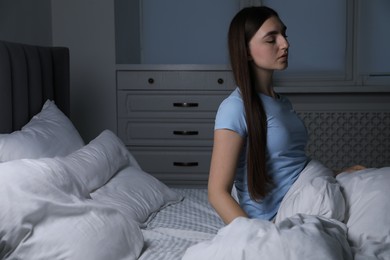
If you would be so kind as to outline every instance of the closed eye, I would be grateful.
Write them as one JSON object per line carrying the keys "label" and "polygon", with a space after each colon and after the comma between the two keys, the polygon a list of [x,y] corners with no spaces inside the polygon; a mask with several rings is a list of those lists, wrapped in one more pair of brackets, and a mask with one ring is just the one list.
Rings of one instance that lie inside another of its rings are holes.
{"label": "closed eye", "polygon": [[267,39],[266,42],[269,43],[275,43],[276,41],[276,39],[274,38],[270,39]]}

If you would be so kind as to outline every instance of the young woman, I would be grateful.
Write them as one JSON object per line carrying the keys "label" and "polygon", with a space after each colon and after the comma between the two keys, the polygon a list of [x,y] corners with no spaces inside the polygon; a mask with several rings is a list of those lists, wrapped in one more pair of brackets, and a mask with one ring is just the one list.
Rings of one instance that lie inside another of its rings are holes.
{"label": "young woman", "polygon": [[[235,81],[238,87],[220,105],[215,121],[214,142],[208,186],[210,202],[226,224],[239,216],[271,220],[275,217],[282,199],[301,172],[310,160],[304,152],[308,137],[305,127],[294,111],[291,104],[287,98],[274,92],[273,79],[274,70],[284,70],[288,65],[288,56],[289,42],[287,41],[286,28],[276,12],[267,6],[243,8],[233,19],[230,25],[228,36],[230,59]],[[239,200],[239,204],[231,195],[232,185],[235,185]]]}
{"label": "young woman", "polygon": [[[310,160],[304,152],[308,137],[306,129],[303,123],[295,113],[289,100],[285,97],[274,92],[273,79],[273,71],[278,70],[284,70],[288,65],[288,54],[289,44],[287,40],[286,28],[276,12],[267,6],[243,8],[233,19],[230,25],[228,36],[231,65],[237,87],[221,104],[218,110],[215,122],[214,143],[210,171],[208,189],[210,202],[225,223],[229,223],[235,218],[240,216],[270,220],[274,218],[285,195]],[[365,168],[364,166],[356,165],[343,170],[345,172],[351,172]],[[234,184],[237,191],[239,203],[232,197],[231,191]]]}

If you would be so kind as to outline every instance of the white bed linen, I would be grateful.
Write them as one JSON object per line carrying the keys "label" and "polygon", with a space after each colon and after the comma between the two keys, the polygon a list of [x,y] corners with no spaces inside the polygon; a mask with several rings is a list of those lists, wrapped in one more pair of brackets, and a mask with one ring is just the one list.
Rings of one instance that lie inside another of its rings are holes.
{"label": "white bed linen", "polygon": [[9,134],[0,134],[0,162],[8,161],[17,159],[50,157],[59,156],[65,156],[72,152],[81,148],[84,146],[84,142],[72,122],[58,108],[53,101],[47,100],[39,113],[34,116],[20,131],[15,131]]}
{"label": "white bed linen", "polygon": [[344,173],[337,176],[337,181],[341,184],[343,193],[347,203],[346,217],[345,221],[348,228],[348,238],[352,247],[356,260],[383,259],[390,259],[390,201],[389,197],[390,191],[390,167],[384,167],[379,169],[373,168],[363,170],[350,174]]}
{"label": "white bed linen", "polygon": [[303,213],[307,215],[317,215],[342,221],[344,220],[345,210],[345,201],[340,185],[333,176],[333,172],[318,161],[314,160],[311,160],[301,173],[299,177],[289,190],[283,199],[277,214],[275,218],[275,222],[278,223],[286,218],[291,217],[299,213]]}
{"label": "white bed linen", "polygon": [[195,245],[189,247],[185,253],[183,260],[199,259],[278,259],[329,259],[390,260],[390,202],[388,198],[390,183],[390,168],[368,169],[350,174],[344,173],[337,177],[337,182],[329,175],[329,171],[314,160],[293,186],[283,201],[275,223],[258,220],[239,218],[221,229],[215,237],[207,241],[202,241]]}
{"label": "white bed linen", "polygon": [[65,157],[14,160],[0,164],[0,258],[19,259],[105,259],[136,259],[140,253],[143,243],[142,233],[135,221],[125,217],[118,211],[112,208],[93,201],[90,196],[91,192],[105,184],[116,172],[129,164],[129,153],[118,138],[109,131],[105,131],[86,146]]}
{"label": "white bed linen", "polygon": [[151,175],[143,171],[139,167],[129,166],[120,171],[106,184],[91,194],[92,199],[95,201],[114,208],[121,212],[126,217],[136,221],[141,227],[146,225],[159,209],[178,202],[182,200],[182,197]]}
{"label": "white bed linen", "polygon": [[346,227],[340,222],[326,218],[299,214],[295,216],[285,219],[277,224],[267,221],[257,219],[237,218],[231,223],[220,230],[216,236],[210,241],[202,242],[189,248],[184,255],[183,260],[214,259],[212,260],[233,259],[257,259],[278,260],[282,259],[291,260],[313,259],[320,260],[348,260],[353,259],[346,237]]}

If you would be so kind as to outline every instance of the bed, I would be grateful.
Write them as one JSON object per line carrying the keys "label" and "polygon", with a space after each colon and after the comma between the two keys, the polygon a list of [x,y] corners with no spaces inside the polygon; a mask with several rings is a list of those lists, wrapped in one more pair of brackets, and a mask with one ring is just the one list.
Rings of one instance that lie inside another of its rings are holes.
{"label": "bed", "polygon": [[[330,170],[317,161],[312,160],[283,200],[275,222],[238,218],[228,225],[224,224],[207,201],[207,190],[203,188],[173,188],[167,186],[143,170],[116,134],[108,130],[103,131],[89,143],[85,143],[69,118],[69,50],[64,47],[45,47],[0,41],[0,259],[154,259],[318,259],[390,259],[390,202],[388,192],[390,185],[390,167],[371,168],[351,173],[341,173],[335,178]],[[238,199],[233,188],[232,195]]]}

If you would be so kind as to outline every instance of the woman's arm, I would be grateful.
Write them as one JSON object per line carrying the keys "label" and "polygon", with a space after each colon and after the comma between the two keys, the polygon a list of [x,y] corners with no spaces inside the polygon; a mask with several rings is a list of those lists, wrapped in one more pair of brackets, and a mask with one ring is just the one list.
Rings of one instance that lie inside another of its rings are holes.
{"label": "woman's arm", "polygon": [[237,163],[243,144],[244,140],[240,135],[233,131],[229,130],[215,130],[214,135],[214,144],[211,161],[208,186],[208,196],[211,204],[226,224],[230,223],[231,221],[240,216],[248,217],[247,216],[240,206],[231,195],[231,191],[233,184],[236,171]]}

